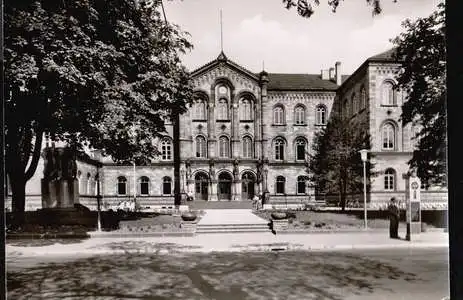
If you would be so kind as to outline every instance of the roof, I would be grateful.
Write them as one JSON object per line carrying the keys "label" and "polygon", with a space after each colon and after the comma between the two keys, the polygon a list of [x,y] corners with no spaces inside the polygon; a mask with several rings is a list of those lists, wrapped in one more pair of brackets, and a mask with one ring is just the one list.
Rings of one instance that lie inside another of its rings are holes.
{"label": "roof", "polygon": [[220,62],[225,63],[240,72],[245,74],[250,77],[258,81],[259,75],[260,74],[256,74],[227,58],[223,51],[222,51],[217,58],[201,66],[190,72],[191,77],[192,76],[196,76],[205,72],[211,68],[219,64]]}
{"label": "roof", "polygon": [[268,86],[268,90],[325,90],[334,91],[339,87],[334,81],[328,80],[322,80],[320,74],[299,74],[277,73],[269,73],[268,76],[269,81]]}
{"label": "roof", "polygon": [[[299,90],[336,91],[339,87],[334,80],[322,80],[320,74],[307,74],[301,73],[297,74],[283,73],[268,73],[267,77],[269,81],[268,86],[268,90]],[[261,73],[255,73],[250,71],[238,64],[227,58],[227,57],[222,51],[217,58],[201,66],[190,73],[193,77],[200,75],[221,62],[226,64],[236,70],[247,75],[255,80],[259,80]],[[348,75],[342,75],[341,80],[343,82],[350,76]]]}
{"label": "roof", "polygon": [[396,48],[391,48],[391,49],[371,57],[367,59],[367,61],[374,62],[397,62],[397,59],[394,57],[396,53]]}

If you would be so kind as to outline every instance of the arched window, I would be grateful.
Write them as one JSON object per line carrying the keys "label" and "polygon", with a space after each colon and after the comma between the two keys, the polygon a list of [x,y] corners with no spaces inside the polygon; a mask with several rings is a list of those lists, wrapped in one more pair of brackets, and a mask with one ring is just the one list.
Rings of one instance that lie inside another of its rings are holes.
{"label": "arched window", "polygon": [[127,193],[127,179],[125,177],[121,176],[117,178],[118,182],[117,183],[117,194],[120,195],[126,195]]}
{"label": "arched window", "polygon": [[142,176],[140,179],[140,194],[143,195],[149,195],[149,178],[145,176]]}
{"label": "arched window", "polygon": [[395,173],[394,169],[388,169],[385,171],[384,180],[384,189],[390,191],[391,191],[395,189]]}
{"label": "arched window", "polygon": [[243,152],[243,158],[252,158],[253,156],[253,149],[252,140],[250,137],[246,136],[247,137],[244,137],[242,142]]}
{"label": "arched window", "polygon": [[161,146],[162,160],[171,160],[172,158],[172,142],[168,137],[161,142]]}
{"label": "arched window", "polygon": [[319,125],[326,125],[326,107],[323,105],[318,105],[316,109],[316,124]]}
{"label": "arched window", "polygon": [[300,125],[305,124],[305,110],[303,106],[299,105],[295,107],[295,124]]}
{"label": "arched window", "polygon": [[220,120],[228,120],[228,103],[226,99],[223,98],[219,100],[218,105],[217,111],[218,115],[217,119]]}
{"label": "arched window", "polygon": [[228,138],[224,136],[223,136],[219,138],[219,157],[225,158],[230,156],[229,153],[229,149],[230,147]]}
{"label": "arched window", "polygon": [[207,154],[207,150],[206,139],[202,136],[197,136],[196,139],[196,157],[201,158],[205,158]]}
{"label": "arched window", "polygon": [[205,120],[206,118],[206,102],[203,100],[198,100],[195,104],[194,118],[200,120]]}
{"label": "arched window", "polygon": [[308,178],[305,176],[298,176],[297,179],[297,194],[306,194],[306,189]]}
{"label": "arched window", "polygon": [[276,194],[284,194],[285,192],[285,177],[281,176],[278,176],[276,179]]}
{"label": "arched window", "polygon": [[359,108],[359,101],[357,101],[358,99],[357,100],[356,95],[354,92],[352,95],[352,114],[353,114],[357,113],[360,109]]}
{"label": "arched window", "polygon": [[[348,101],[347,97],[345,100],[344,98],[343,113],[343,117],[346,118],[350,117],[349,112],[349,108]],[[315,123],[318,124],[318,122]]]}
{"label": "arched window", "polygon": [[[94,195],[96,196],[98,195],[98,191],[99,179],[98,175],[95,175],[94,180]],[[101,191],[100,192],[101,194]]]}
{"label": "arched window", "polygon": [[386,150],[392,150],[394,149],[395,139],[395,130],[394,126],[390,123],[385,123],[387,124],[384,124],[381,131],[382,133],[382,148]]}
{"label": "arched window", "polygon": [[305,160],[306,156],[306,141],[302,138],[298,138],[295,143],[296,160]]}
{"label": "arched window", "polygon": [[82,194],[83,194],[84,190],[83,186],[84,182],[83,178],[82,177],[82,172],[79,170],[78,169],[77,175],[78,183],[79,193]]}
{"label": "arched window", "polygon": [[278,106],[273,109],[273,120],[274,124],[279,125],[284,125],[285,123],[284,111],[283,107],[279,106]]}
{"label": "arched window", "polygon": [[393,83],[389,81],[387,81],[382,84],[382,104],[385,105],[396,105],[396,94],[395,92]]}
{"label": "arched window", "polygon": [[172,181],[171,178],[166,176],[167,177],[163,177],[163,182],[162,191],[163,195],[171,195],[171,185]]}
{"label": "arched window", "polygon": [[275,160],[284,160],[285,144],[284,140],[280,138],[279,138],[275,140],[274,144],[274,148]]}
{"label": "arched window", "polygon": [[242,99],[240,105],[241,120],[252,120],[252,104],[250,100],[248,99]]}
{"label": "arched window", "polygon": [[86,193],[87,195],[91,195],[91,186],[92,188],[91,181],[91,174],[89,173],[87,173],[86,189]]}
{"label": "arched window", "polygon": [[361,109],[362,109],[366,108],[367,104],[366,93],[366,91],[363,85],[361,88],[360,96],[361,98],[360,102],[361,100]]}

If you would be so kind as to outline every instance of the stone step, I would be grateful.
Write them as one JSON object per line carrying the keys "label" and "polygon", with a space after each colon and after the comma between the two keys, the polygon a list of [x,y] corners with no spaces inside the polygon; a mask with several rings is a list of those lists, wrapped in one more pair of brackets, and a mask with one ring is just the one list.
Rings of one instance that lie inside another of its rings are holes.
{"label": "stone step", "polygon": [[236,227],[268,227],[268,223],[247,223],[249,224],[243,223],[237,223],[235,224],[198,224],[197,227],[200,228],[208,228],[221,227],[225,228]]}
{"label": "stone step", "polygon": [[266,228],[218,228],[200,229],[198,228],[196,232],[197,234],[206,233],[237,233],[256,232],[269,232],[270,230],[268,227]]}

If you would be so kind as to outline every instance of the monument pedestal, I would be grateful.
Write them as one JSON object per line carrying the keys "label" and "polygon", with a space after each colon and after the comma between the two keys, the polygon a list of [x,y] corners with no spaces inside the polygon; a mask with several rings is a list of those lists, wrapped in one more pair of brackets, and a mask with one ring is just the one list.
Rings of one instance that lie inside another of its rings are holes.
{"label": "monument pedestal", "polygon": [[47,209],[51,208],[55,209],[60,208],[74,208],[74,203],[78,202],[78,196],[79,198],[78,189],[79,187],[77,179],[65,179],[55,179],[49,180],[45,179],[41,179],[42,191],[42,208]]}

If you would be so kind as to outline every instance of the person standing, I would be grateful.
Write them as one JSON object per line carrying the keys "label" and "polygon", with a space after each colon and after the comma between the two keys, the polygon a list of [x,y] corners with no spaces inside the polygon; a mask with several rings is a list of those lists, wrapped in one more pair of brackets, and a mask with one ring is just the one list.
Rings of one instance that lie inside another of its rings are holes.
{"label": "person standing", "polygon": [[400,211],[395,197],[391,197],[390,203],[388,207],[390,223],[389,230],[390,234],[390,238],[399,238],[398,233],[399,220],[400,216]]}

